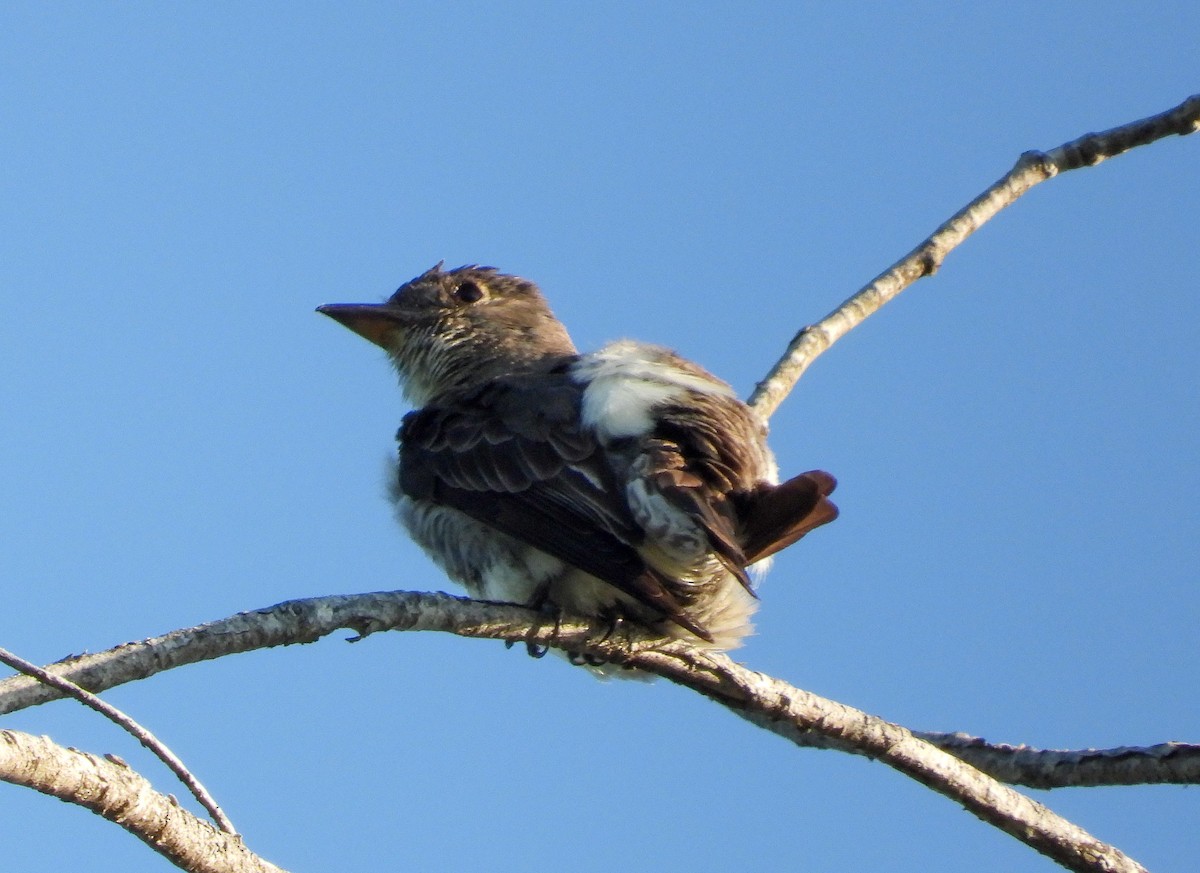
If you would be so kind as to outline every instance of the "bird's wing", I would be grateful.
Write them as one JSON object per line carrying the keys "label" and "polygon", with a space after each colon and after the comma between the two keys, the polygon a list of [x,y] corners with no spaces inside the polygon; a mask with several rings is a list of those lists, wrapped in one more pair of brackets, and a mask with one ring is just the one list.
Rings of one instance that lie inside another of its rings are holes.
{"label": "bird's wing", "polygon": [[645,441],[646,451],[639,463],[646,481],[654,488],[655,497],[670,504],[702,529],[712,551],[752,594],[752,590],[746,568],[749,563],[743,545],[744,532],[738,504],[731,497],[755,486],[767,473],[769,461],[763,442],[762,426],[737,398],[720,393],[690,391],[675,404],[666,405],[658,411],[652,438]]}
{"label": "bird's wing", "polygon": [[739,544],[733,508],[722,492],[715,492],[706,481],[698,464],[686,455],[679,443],[669,439],[649,438],[641,441],[641,451],[629,467],[636,481],[629,494],[638,518],[647,518],[647,528],[653,531],[661,547],[670,553],[676,545],[685,563],[694,563],[700,556],[699,552],[712,552],[753,594],[746,571],[747,561]]}
{"label": "bird's wing", "polygon": [[764,480],[771,463],[763,441],[762,425],[742,402],[723,394],[692,392],[685,402],[659,410],[653,439],[645,441],[647,449],[641,474],[656,490],[658,497],[685,513],[704,530],[710,547],[723,564],[752,592],[745,568],[795,542],[809,531],[836,518],[838,509],[827,499],[837,483],[830,475],[821,471],[806,472],[778,486]]}
{"label": "bird's wing", "polygon": [[644,536],[626,504],[623,485],[616,482],[593,436],[580,426],[580,389],[567,378],[548,378],[544,373],[538,379],[504,378],[452,401],[414,411],[406,416],[400,431],[400,488],[407,496],[448,506],[599,578],[703,638],[710,635],[691,618],[669,588],[667,579],[645,563],[636,550]]}

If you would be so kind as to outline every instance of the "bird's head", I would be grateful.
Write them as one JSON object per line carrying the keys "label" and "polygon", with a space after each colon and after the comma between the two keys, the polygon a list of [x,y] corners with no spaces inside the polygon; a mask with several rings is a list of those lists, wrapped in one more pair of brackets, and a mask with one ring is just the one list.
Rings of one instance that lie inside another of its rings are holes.
{"label": "bird's head", "polygon": [[386,302],[377,304],[326,304],[317,309],[385,350],[398,371],[406,394],[417,407],[440,395],[468,389],[501,376],[524,372],[576,352],[564,326],[555,318],[534,282],[501,273],[492,267],[466,266],[444,272],[440,263],[399,288]]}

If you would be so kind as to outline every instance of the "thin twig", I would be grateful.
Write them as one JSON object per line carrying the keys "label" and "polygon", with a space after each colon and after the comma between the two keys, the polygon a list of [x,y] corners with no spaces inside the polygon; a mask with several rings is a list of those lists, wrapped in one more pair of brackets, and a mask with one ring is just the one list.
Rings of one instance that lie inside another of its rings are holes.
{"label": "thin twig", "polygon": [[127,731],[164,763],[183,783],[197,800],[209,813],[222,831],[232,835],[237,835],[236,829],[204,786],[172,751],[149,731],[125,713],[67,679],[49,672],[34,664],[0,647],[0,661],[48,686],[56,688],[104,716]]}
{"label": "thin twig", "polygon": [[1013,169],[938,228],[928,238],[818,322],[802,329],[791,341],[785,353],[755,389],[747,402],[764,420],[769,419],[814,360],[838,340],[914,282],[937,271],[947,254],[1003,209],[1035,185],[1065,171],[1093,165],[1133,148],[1172,135],[1186,135],[1200,129],[1200,95],[1194,95],[1171,110],[1099,133],[1091,133],[1046,152],[1024,152]]}

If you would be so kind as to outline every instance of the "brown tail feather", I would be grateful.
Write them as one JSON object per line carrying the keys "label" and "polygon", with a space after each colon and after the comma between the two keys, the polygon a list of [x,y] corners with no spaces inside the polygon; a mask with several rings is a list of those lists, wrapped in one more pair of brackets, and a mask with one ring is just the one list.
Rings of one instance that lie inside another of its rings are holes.
{"label": "brown tail feather", "polygon": [[763,483],[752,492],[737,499],[739,517],[744,535],[743,550],[748,564],[752,564],[787,547],[815,528],[834,520],[838,514],[838,509],[827,497],[836,488],[836,479],[824,471],[811,471],[799,475],[777,486]]}

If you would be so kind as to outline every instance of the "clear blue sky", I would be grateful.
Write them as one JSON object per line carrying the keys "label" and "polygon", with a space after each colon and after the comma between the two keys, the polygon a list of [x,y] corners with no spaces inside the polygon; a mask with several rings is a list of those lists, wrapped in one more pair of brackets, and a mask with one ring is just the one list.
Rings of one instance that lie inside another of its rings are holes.
{"label": "clear blue sky", "polygon": [[[1200,89],[1197,4],[925,4],[852,10],[832,4],[8,4],[0,7],[0,430],[1,644],[43,662],[306,595],[450,586],[395,527],[383,497],[383,464],[404,405],[379,352],[312,310],[321,302],[377,300],[436,261],[489,263],[539,281],[582,348],[627,335],[675,346],[748,392],[799,327],[822,316],[1006,170],[1020,153],[1160,111]],[[1005,742],[1069,748],[1200,739],[1197,285],[1200,215],[1200,137],[1165,141],[1039,187],[819,361],[771,423],[785,472],[821,467],[838,475],[842,518],[784,554],[765,584],[757,634],[737,656],[754,667],[917,729],[964,731]],[[384,633],[355,646],[336,639],[181,669],[106,695],[161,735],[204,779],[257,852],[298,872],[393,865],[413,869],[1049,871],[1051,863],[885,766],[827,752],[801,751],[668,684],[600,683],[554,659],[535,661],[498,643]],[[112,824],[25,790],[0,785],[0,841],[8,871],[173,869]],[[1195,788],[1054,791],[1037,797],[1159,872],[1195,869],[1200,806]],[[135,762],[163,791],[183,792],[123,735],[72,703],[53,703],[1,723]]]}

